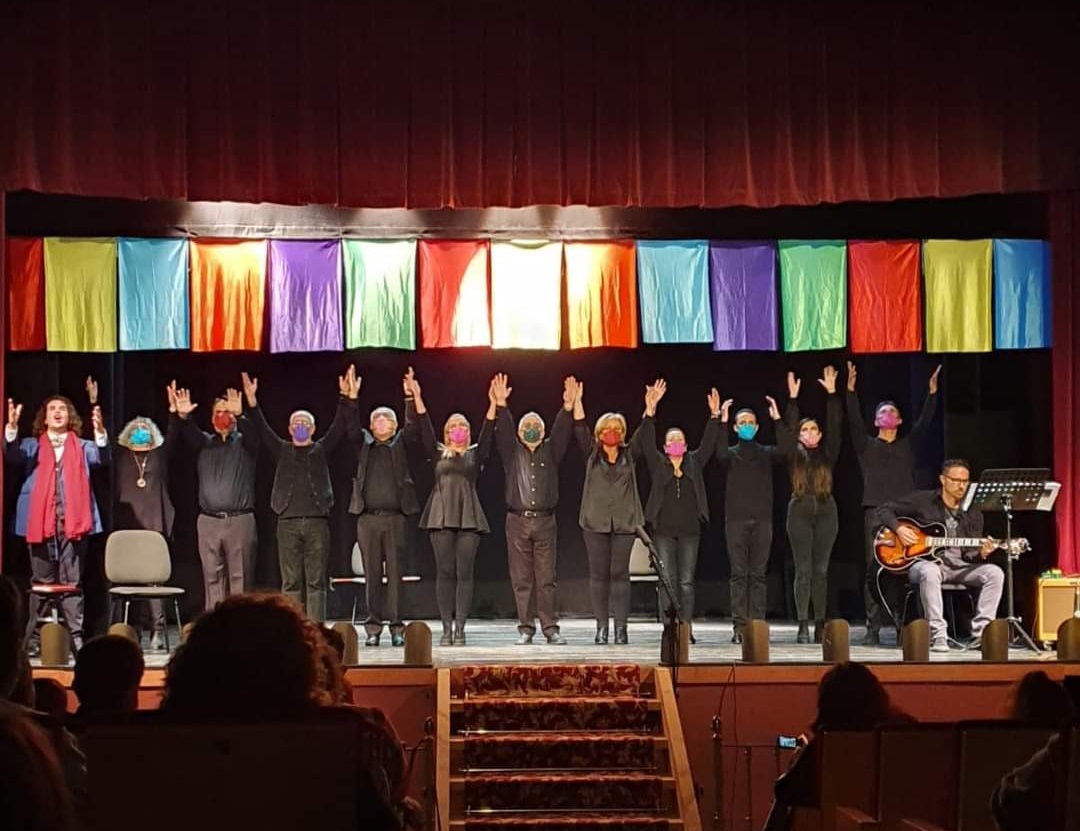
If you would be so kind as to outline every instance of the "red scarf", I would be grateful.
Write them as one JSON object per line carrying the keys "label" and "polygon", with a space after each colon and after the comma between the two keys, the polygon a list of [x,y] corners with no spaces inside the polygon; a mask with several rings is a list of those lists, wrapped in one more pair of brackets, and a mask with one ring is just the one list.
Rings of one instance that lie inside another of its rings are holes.
{"label": "red scarf", "polygon": [[[66,435],[61,467],[63,478],[64,516],[64,534],[67,539],[76,540],[88,535],[93,528],[89,475],[81,445],[74,432],[68,431]],[[39,543],[56,536],[57,528],[55,507],[57,487],[55,451],[46,432],[39,437],[38,462],[35,479],[31,491],[27,533],[26,538],[29,543]]]}

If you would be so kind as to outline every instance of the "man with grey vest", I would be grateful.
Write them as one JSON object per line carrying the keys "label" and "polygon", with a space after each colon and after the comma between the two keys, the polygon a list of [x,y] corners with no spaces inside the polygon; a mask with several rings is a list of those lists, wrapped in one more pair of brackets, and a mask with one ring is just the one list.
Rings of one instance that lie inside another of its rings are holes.
{"label": "man with grey vest", "polygon": [[[367,578],[365,588],[368,612],[365,620],[366,646],[378,647],[384,620],[388,622],[393,646],[404,646],[404,626],[400,612],[400,584],[408,537],[408,516],[417,514],[420,508],[408,462],[403,431],[399,431],[397,415],[391,407],[380,406],[371,411],[368,430],[361,426],[357,409],[349,408],[347,424],[350,439],[357,448],[358,463],[348,512],[357,515],[357,537]],[[361,381],[351,365],[346,376],[349,398],[357,397]],[[385,571],[386,582],[385,587],[380,577]]]}
{"label": "man with grey vest", "polygon": [[291,440],[281,439],[269,425],[257,402],[257,380],[243,372],[243,388],[252,419],[277,463],[271,496],[271,508],[278,517],[277,529],[278,551],[283,593],[297,601],[313,621],[322,621],[325,616],[326,594],[326,563],[330,545],[329,513],[334,501],[327,457],[345,433],[347,417],[343,415],[350,406],[355,407],[355,396],[348,375],[339,377],[340,397],[335,417],[325,436],[317,441],[313,439],[316,428],[315,418],[309,410],[296,410],[290,415],[288,432]]}

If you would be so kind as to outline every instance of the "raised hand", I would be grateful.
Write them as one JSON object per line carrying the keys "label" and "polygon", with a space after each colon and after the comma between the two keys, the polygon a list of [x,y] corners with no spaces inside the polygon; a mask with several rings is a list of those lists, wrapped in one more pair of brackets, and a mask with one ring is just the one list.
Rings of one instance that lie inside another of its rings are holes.
{"label": "raised hand", "polygon": [[339,394],[350,399],[357,399],[361,383],[361,379],[357,376],[354,364],[350,364],[347,369],[344,375],[338,376],[339,390]]}
{"label": "raised hand", "polygon": [[[226,409],[235,416],[238,417],[242,414],[242,404],[240,392],[234,388],[228,388],[225,393],[225,397]],[[199,405],[191,403],[190,407],[193,409]],[[188,395],[188,399],[190,403],[190,394],[186,389],[185,391]]]}
{"label": "raised hand", "polygon": [[508,386],[508,376],[504,373],[497,373],[493,378],[491,384],[491,390],[493,399],[497,406],[506,406],[509,397],[512,392],[512,387]]}
{"label": "raised hand", "polygon": [[801,386],[801,380],[796,376],[794,372],[789,371],[787,375],[787,384],[790,398],[794,399],[798,398]]}
{"label": "raised hand", "polygon": [[855,392],[856,388],[857,374],[857,370],[855,364],[849,360],[847,363],[847,390],[850,392]]}
{"label": "raised hand", "polygon": [[929,378],[928,387],[930,395],[937,394],[939,382],[939,375],[942,369],[942,365],[939,364]]}
{"label": "raised hand", "polygon": [[174,378],[166,387],[166,392],[170,413],[177,413],[176,398],[176,382]]}
{"label": "raised hand", "polygon": [[779,421],[781,417],[779,409],[776,400],[770,396],[764,396],[768,406],[768,413],[770,418],[775,421]]}
{"label": "raised hand", "polygon": [[733,399],[729,398],[722,402],[720,409],[720,415],[721,421],[725,422],[725,423],[729,421],[730,410],[734,403]]}
{"label": "raised hand", "polygon": [[91,412],[91,420],[94,434],[101,434],[105,432],[102,411],[99,405],[93,405]]}
{"label": "raised hand", "polygon": [[7,426],[8,428],[17,429],[23,408],[23,404],[18,404],[9,398],[8,401],[8,415]]}
{"label": "raised hand", "polygon": [[258,380],[249,376],[248,372],[242,372],[242,378],[243,390],[249,407],[257,407],[257,398]]}
{"label": "raised hand", "polygon": [[[186,418],[198,405],[191,401],[190,391],[186,388],[174,389],[174,393],[175,411],[180,418]],[[232,390],[236,395],[239,404],[239,392]]]}
{"label": "raised hand", "polygon": [[836,384],[838,376],[838,371],[831,365],[824,367],[823,377],[818,379],[819,384],[830,394],[836,393]]}
{"label": "raised hand", "polygon": [[564,409],[571,410],[575,402],[577,387],[577,382],[574,376],[568,376],[564,381],[563,396],[562,400]]}
{"label": "raised hand", "polygon": [[413,367],[409,366],[402,380],[404,396],[409,397],[414,395],[415,374],[414,373]]}
{"label": "raised hand", "polygon": [[719,393],[715,387],[712,387],[707,395],[707,404],[711,415],[715,417],[719,415],[721,410],[720,397]]}
{"label": "raised hand", "polygon": [[91,375],[86,377],[85,386],[91,406],[96,405],[98,401],[98,384]]}

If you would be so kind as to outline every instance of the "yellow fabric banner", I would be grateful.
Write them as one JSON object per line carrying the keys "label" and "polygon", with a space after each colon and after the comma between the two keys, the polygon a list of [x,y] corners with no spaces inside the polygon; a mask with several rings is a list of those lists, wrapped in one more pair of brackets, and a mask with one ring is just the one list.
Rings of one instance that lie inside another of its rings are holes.
{"label": "yellow fabric banner", "polygon": [[46,324],[46,348],[51,351],[96,352],[115,352],[117,348],[117,244],[115,239],[80,239],[46,238],[44,244]]}
{"label": "yellow fabric banner", "polygon": [[492,348],[514,348],[559,350],[561,335],[561,305],[562,243],[557,241],[525,240],[493,243],[491,250],[491,302],[493,333]]}
{"label": "yellow fabric banner", "polygon": [[926,303],[926,347],[928,352],[983,352],[992,350],[992,239],[970,241],[948,240],[924,240],[922,247],[922,256]]}

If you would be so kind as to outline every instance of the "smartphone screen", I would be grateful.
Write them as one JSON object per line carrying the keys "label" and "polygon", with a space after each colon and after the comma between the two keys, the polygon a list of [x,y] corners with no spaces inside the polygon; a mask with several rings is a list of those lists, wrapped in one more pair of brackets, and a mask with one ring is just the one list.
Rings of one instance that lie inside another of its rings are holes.
{"label": "smartphone screen", "polygon": [[797,737],[791,736],[778,735],[777,740],[777,747],[785,749],[797,749],[798,745],[798,741]]}

